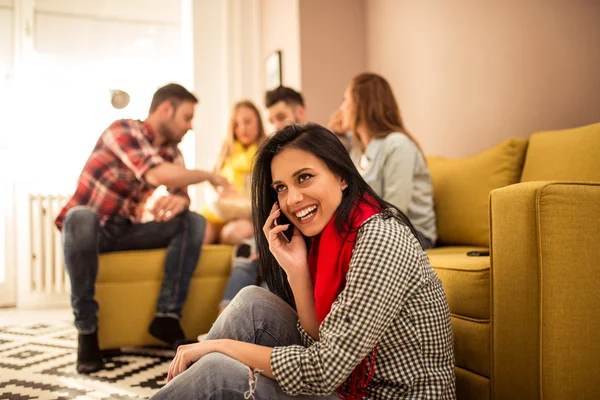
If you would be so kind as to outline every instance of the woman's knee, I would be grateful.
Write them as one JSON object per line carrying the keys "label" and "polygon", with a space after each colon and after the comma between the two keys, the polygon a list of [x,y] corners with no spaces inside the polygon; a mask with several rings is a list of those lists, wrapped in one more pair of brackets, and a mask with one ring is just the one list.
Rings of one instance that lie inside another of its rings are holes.
{"label": "woman's knee", "polygon": [[205,236],[204,234],[203,244],[211,244],[216,243],[219,236],[220,230],[220,228],[216,225],[208,221],[206,223]]}
{"label": "woman's knee", "polygon": [[247,286],[241,289],[235,297],[234,299],[239,303],[248,304],[260,304],[269,301],[269,300],[273,294],[266,290],[260,287],[255,285],[250,285],[252,286]]}
{"label": "woman's knee", "polygon": [[245,319],[252,318],[256,320],[268,319],[274,315],[279,314],[280,308],[290,308],[284,301],[269,291],[261,287],[252,284],[241,289],[226,308],[228,319]]}
{"label": "woman's knee", "polygon": [[233,245],[239,244],[243,240],[253,236],[253,226],[251,221],[246,219],[241,219],[228,222],[223,228],[220,233],[220,242],[224,244],[228,244]]}

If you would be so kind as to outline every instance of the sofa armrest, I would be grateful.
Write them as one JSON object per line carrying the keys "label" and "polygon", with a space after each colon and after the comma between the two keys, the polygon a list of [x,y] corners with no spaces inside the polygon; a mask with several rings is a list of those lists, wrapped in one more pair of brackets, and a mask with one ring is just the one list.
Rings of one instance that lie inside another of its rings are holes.
{"label": "sofa armrest", "polygon": [[494,399],[591,399],[600,394],[600,380],[596,377],[600,361],[600,345],[598,345],[600,297],[600,183],[538,182],[526,182],[491,191],[490,195],[492,316],[492,390]]}

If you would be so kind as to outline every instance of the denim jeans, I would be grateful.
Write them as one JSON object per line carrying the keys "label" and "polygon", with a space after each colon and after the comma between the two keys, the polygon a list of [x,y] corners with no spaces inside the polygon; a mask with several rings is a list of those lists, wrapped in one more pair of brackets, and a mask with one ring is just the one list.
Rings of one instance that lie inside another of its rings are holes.
{"label": "denim jeans", "polygon": [[[276,381],[261,375],[259,370],[251,371],[248,367],[236,360],[219,353],[210,353],[196,362],[186,371],[171,381],[151,398],[155,400],[166,399],[186,400],[191,399],[254,399],[258,400],[271,399],[339,399],[335,394],[327,397],[317,396],[290,396],[284,393]],[[280,298],[265,289],[255,286],[248,286],[241,290],[213,325],[205,340],[230,339],[271,347],[291,345],[302,345],[300,335],[296,328],[298,317],[296,312]]]}
{"label": "denim jeans", "polygon": [[[259,268],[258,261],[247,258],[238,257],[234,259],[231,273],[219,307],[220,308],[226,307],[244,287],[258,284],[259,274]],[[267,288],[267,286],[264,281],[260,287]]]}
{"label": "denim jeans", "polygon": [[97,318],[98,304],[94,299],[95,285],[98,269],[98,258],[100,253],[131,250],[142,250],[168,247],[164,267],[164,277],[156,309],[156,316],[171,316],[178,319],[187,296],[191,278],[198,262],[205,231],[206,223],[205,218],[190,211],[186,211],[166,222],[151,222],[140,224],[133,224],[130,220],[118,217],[107,221],[104,227],[100,225],[98,216],[90,209],[84,206],[77,206],[68,211],[64,222],[62,235],[65,264],[71,281],[71,301],[77,330],[82,334],[93,333],[97,328]]}

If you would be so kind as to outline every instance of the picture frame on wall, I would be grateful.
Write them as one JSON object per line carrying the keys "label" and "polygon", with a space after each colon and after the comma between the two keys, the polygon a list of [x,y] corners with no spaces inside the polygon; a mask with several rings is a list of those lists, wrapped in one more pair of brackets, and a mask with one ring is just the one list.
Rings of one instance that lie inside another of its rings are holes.
{"label": "picture frame on wall", "polygon": [[265,81],[266,90],[272,90],[282,85],[282,50],[276,50],[267,57],[265,64],[266,68]]}

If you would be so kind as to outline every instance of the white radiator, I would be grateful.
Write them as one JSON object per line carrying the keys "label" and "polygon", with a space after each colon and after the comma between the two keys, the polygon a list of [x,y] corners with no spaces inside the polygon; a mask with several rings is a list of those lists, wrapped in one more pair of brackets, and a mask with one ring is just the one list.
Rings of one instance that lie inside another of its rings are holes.
{"label": "white radiator", "polygon": [[48,308],[69,306],[70,282],[64,266],[61,235],[54,223],[55,219],[70,197],[59,188],[53,187],[49,184],[39,183],[21,183],[15,185],[14,207],[15,211],[16,253],[17,277],[17,307],[24,308]]}
{"label": "white radiator", "polygon": [[61,234],[56,227],[54,223],[57,216],[70,197],[57,194],[31,194],[29,198],[30,236],[30,250],[31,254],[29,288],[30,293],[49,294],[64,294],[69,293],[69,280],[64,267],[64,263],[61,238]]}

